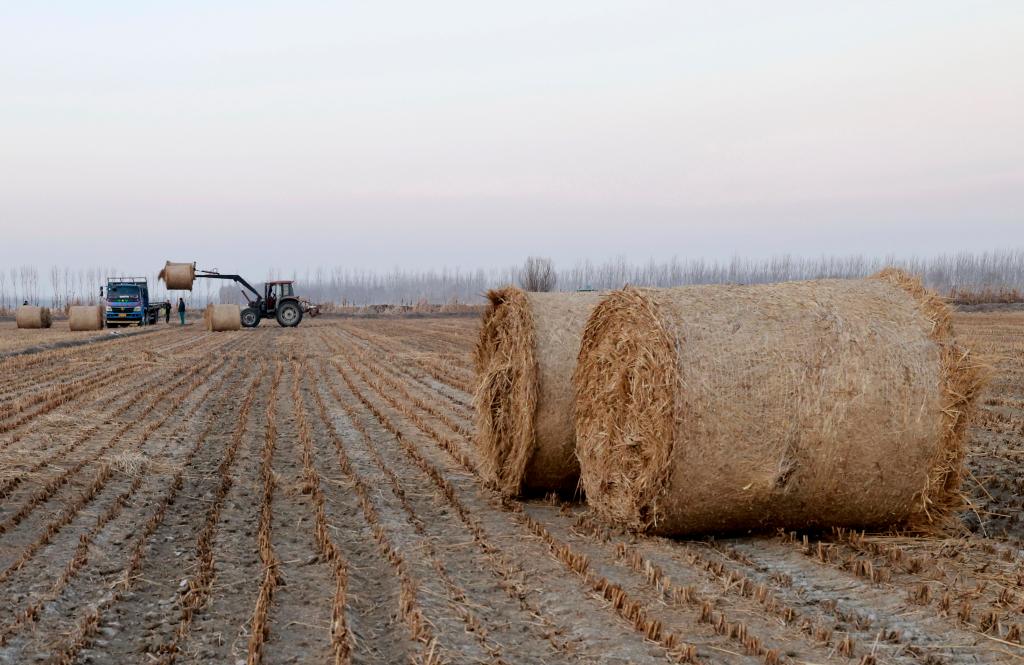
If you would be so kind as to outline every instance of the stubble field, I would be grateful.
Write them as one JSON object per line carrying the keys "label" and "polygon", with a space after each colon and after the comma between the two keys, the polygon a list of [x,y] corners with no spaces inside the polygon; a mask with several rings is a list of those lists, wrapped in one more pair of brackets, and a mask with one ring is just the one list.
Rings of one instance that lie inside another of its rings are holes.
{"label": "stubble field", "polygon": [[211,334],[199,326],[158,326],[140,335],[100,335],[102,342],[60,347],[81,334],[0,329],[0,593],[0,662],[105,663],[768,663],[1006,663],[1024,658],[1024,569],[1021,549],[1024,442],[1024,312],[957,314],[957,332],[996,370],[971,433],[962,532],[941,540],[843,532],[770,534],[686,541],[637,536],[603,527],[580,505],[551,497],[509,502],[479,481],[472,434],[470,353],[478,321],[463,317],[306,320],[295,330],[264,324],[260,329]]}

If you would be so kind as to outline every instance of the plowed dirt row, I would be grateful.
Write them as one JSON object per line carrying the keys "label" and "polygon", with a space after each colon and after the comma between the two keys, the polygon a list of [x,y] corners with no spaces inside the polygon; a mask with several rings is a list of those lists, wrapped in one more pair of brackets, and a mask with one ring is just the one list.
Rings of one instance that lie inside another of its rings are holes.
{"label": "plowed dirt row", "polygon": [[683,541],[638,536],[602,525],[573,496],[508,501],[479,480],[473,438],[470,354],[477,322],[462,318],[307,320],[297,329],[270,327],[213,335],[191,326],[74,348],[43,350],[0,361],[0,592],[0,663],[665,663],[992,663],[1024,660],[1024,561],[1021,550],[1022,477],[1016,466],[1024,456],[1024,321],[1019,313],[958,314],[957,328],[995,370],[971,439],[961,530],[944,539],[911,538],[897,533],[777,533]]}

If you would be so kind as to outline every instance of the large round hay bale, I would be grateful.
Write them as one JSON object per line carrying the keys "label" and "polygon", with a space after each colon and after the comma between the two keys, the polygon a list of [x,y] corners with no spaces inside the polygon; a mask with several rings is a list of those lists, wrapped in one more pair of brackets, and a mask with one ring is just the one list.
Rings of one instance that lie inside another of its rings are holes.
{"label": "large round hay bale", "polygon": [[159,274],[159,278],[164,281],[167,289],[172,290],[191,290],[195,277],[195,264],[191,263],[174,263],[167,261],[164,267]]}
{"label": "large round hay bale", "polygon": [[240,319],[240,307],[236,304],[214,304],[209,307],[209,329],[213,331],[227,331],[238,330],[241,328]]}
{"label": "large round hay bale", "polygon": [[593,312],[584,334],[575,382],[578,397],[576,419],[582,485],[594,510],[614,523],[666,535],[770,528],[882,527],[896,524],[936,530],[959,504],[964,432],[983,378],[979,369],[954,341],[948,308],[917,281],[891,269],[870,279],[797,282],[770,285],[685,287],[670,289],[626,289],[610,294]]}
{"label": "large round hay bale", "polygon": [[488,292],[490,304],[485,312],[475,354],[477,385],[474,398],[476,413],[476,443],[482,462],[482,472],[504,492],[510,494],[575,490],[580,469],[575,454],[572,376],[586,319],[599,299],[598,293],[527,293],[514,286]]}
{"label": "large round hay bale", "polygon": [[88,331],[99,330],[103,328],[104,318],[104,305],[85,305],[83,306],[71,306],[69,312],[69,327],[71,331]]}
{"label": "large round hay bale", "polygon": [[46,307],[24,305],[17,307],[16,314],[16,326],[20,329],[35,329],[50,328],[52,324],[52,319],[50,309]]}

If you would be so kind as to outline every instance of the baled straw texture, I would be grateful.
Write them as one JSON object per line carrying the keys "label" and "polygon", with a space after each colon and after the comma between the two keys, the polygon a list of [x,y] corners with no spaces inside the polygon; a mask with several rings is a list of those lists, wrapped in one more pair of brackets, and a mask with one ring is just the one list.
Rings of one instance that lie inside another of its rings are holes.
{"label": "baled straw texture", "polygon": [[52,319],[50,309],[46,307],[24,305],[17,307],[16,314],[16,326],[20,329],[35,329],[50,328],[52,324]]}
{"label": "baled straw texture", "polygon": [[668,535],[772,528],[875,527],[898,526],[938,531],[960,503],[959,487],[965,429],[981,382],[981,373],[953,338],[946,305],[904,274],[890,269],[871,279],[818,281],[748,286],[707,286],[666,289],[626,289],[611,294],[593,312],[584,334],[575,381],[578,396],[576,419],[582,485],[593,508],[605,518],[628,527]]}
{"label": "baled straw texture", "polygon": [[571,492],[577,487],[579,468],[575,455],[575,436],[572,416],[574,395],[571,382],[584,325],[599,297],[597,293],[527,293],[514,286],[488,292],[490,303],[485,313],[475,353],[477,384],[474,400],[476,411],[476,440],[485,477],[507,494],[532,493],[551,491]]}
{"label": "baled straw texture", "polygon": [[195,264],[191,263],[174,263],[167,261],[164,267],[157,277],[165,282],[166,288],[170,290],[192,290],[195,277]]}
{"label": "baled straw texture", "polygon": [[213,304],[209,302],[203,311],[203,322],[204,328],[208,331],[212,331],[212,312]]}
{"label": "baled straw texture", "polygon": [[71,306],[69,312],[69,327],[71,331],[88,331],[99,330],[103,328],[104,318],[104,305],[85,305],[83,306]]}
{"label": "baled straw texture", "polygon": [[210,325],[209,329],[213,331],[231,331],[241,329],[240,318],[240,307],[236,304],[214,304],[209,307],[210,315],[209,317]]}

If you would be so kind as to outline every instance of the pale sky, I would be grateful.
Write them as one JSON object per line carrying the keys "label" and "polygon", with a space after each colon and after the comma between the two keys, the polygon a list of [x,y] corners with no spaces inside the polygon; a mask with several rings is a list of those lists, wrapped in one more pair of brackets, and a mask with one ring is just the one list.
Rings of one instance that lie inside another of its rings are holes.
{"label": "pale sky", "polygon": [[496,2],[130,1],[0,2],[0,264],[101,265],[152,273],[168,258],[264,277],[268,268],[347,265],[366,268],[483,267],[519,263],[526,254],[549,254],[560,264],[622,255],[634,260],[742,255],[849,253],[916,255],[1024,246],[1024,1],[821,2],[580,0]]}

